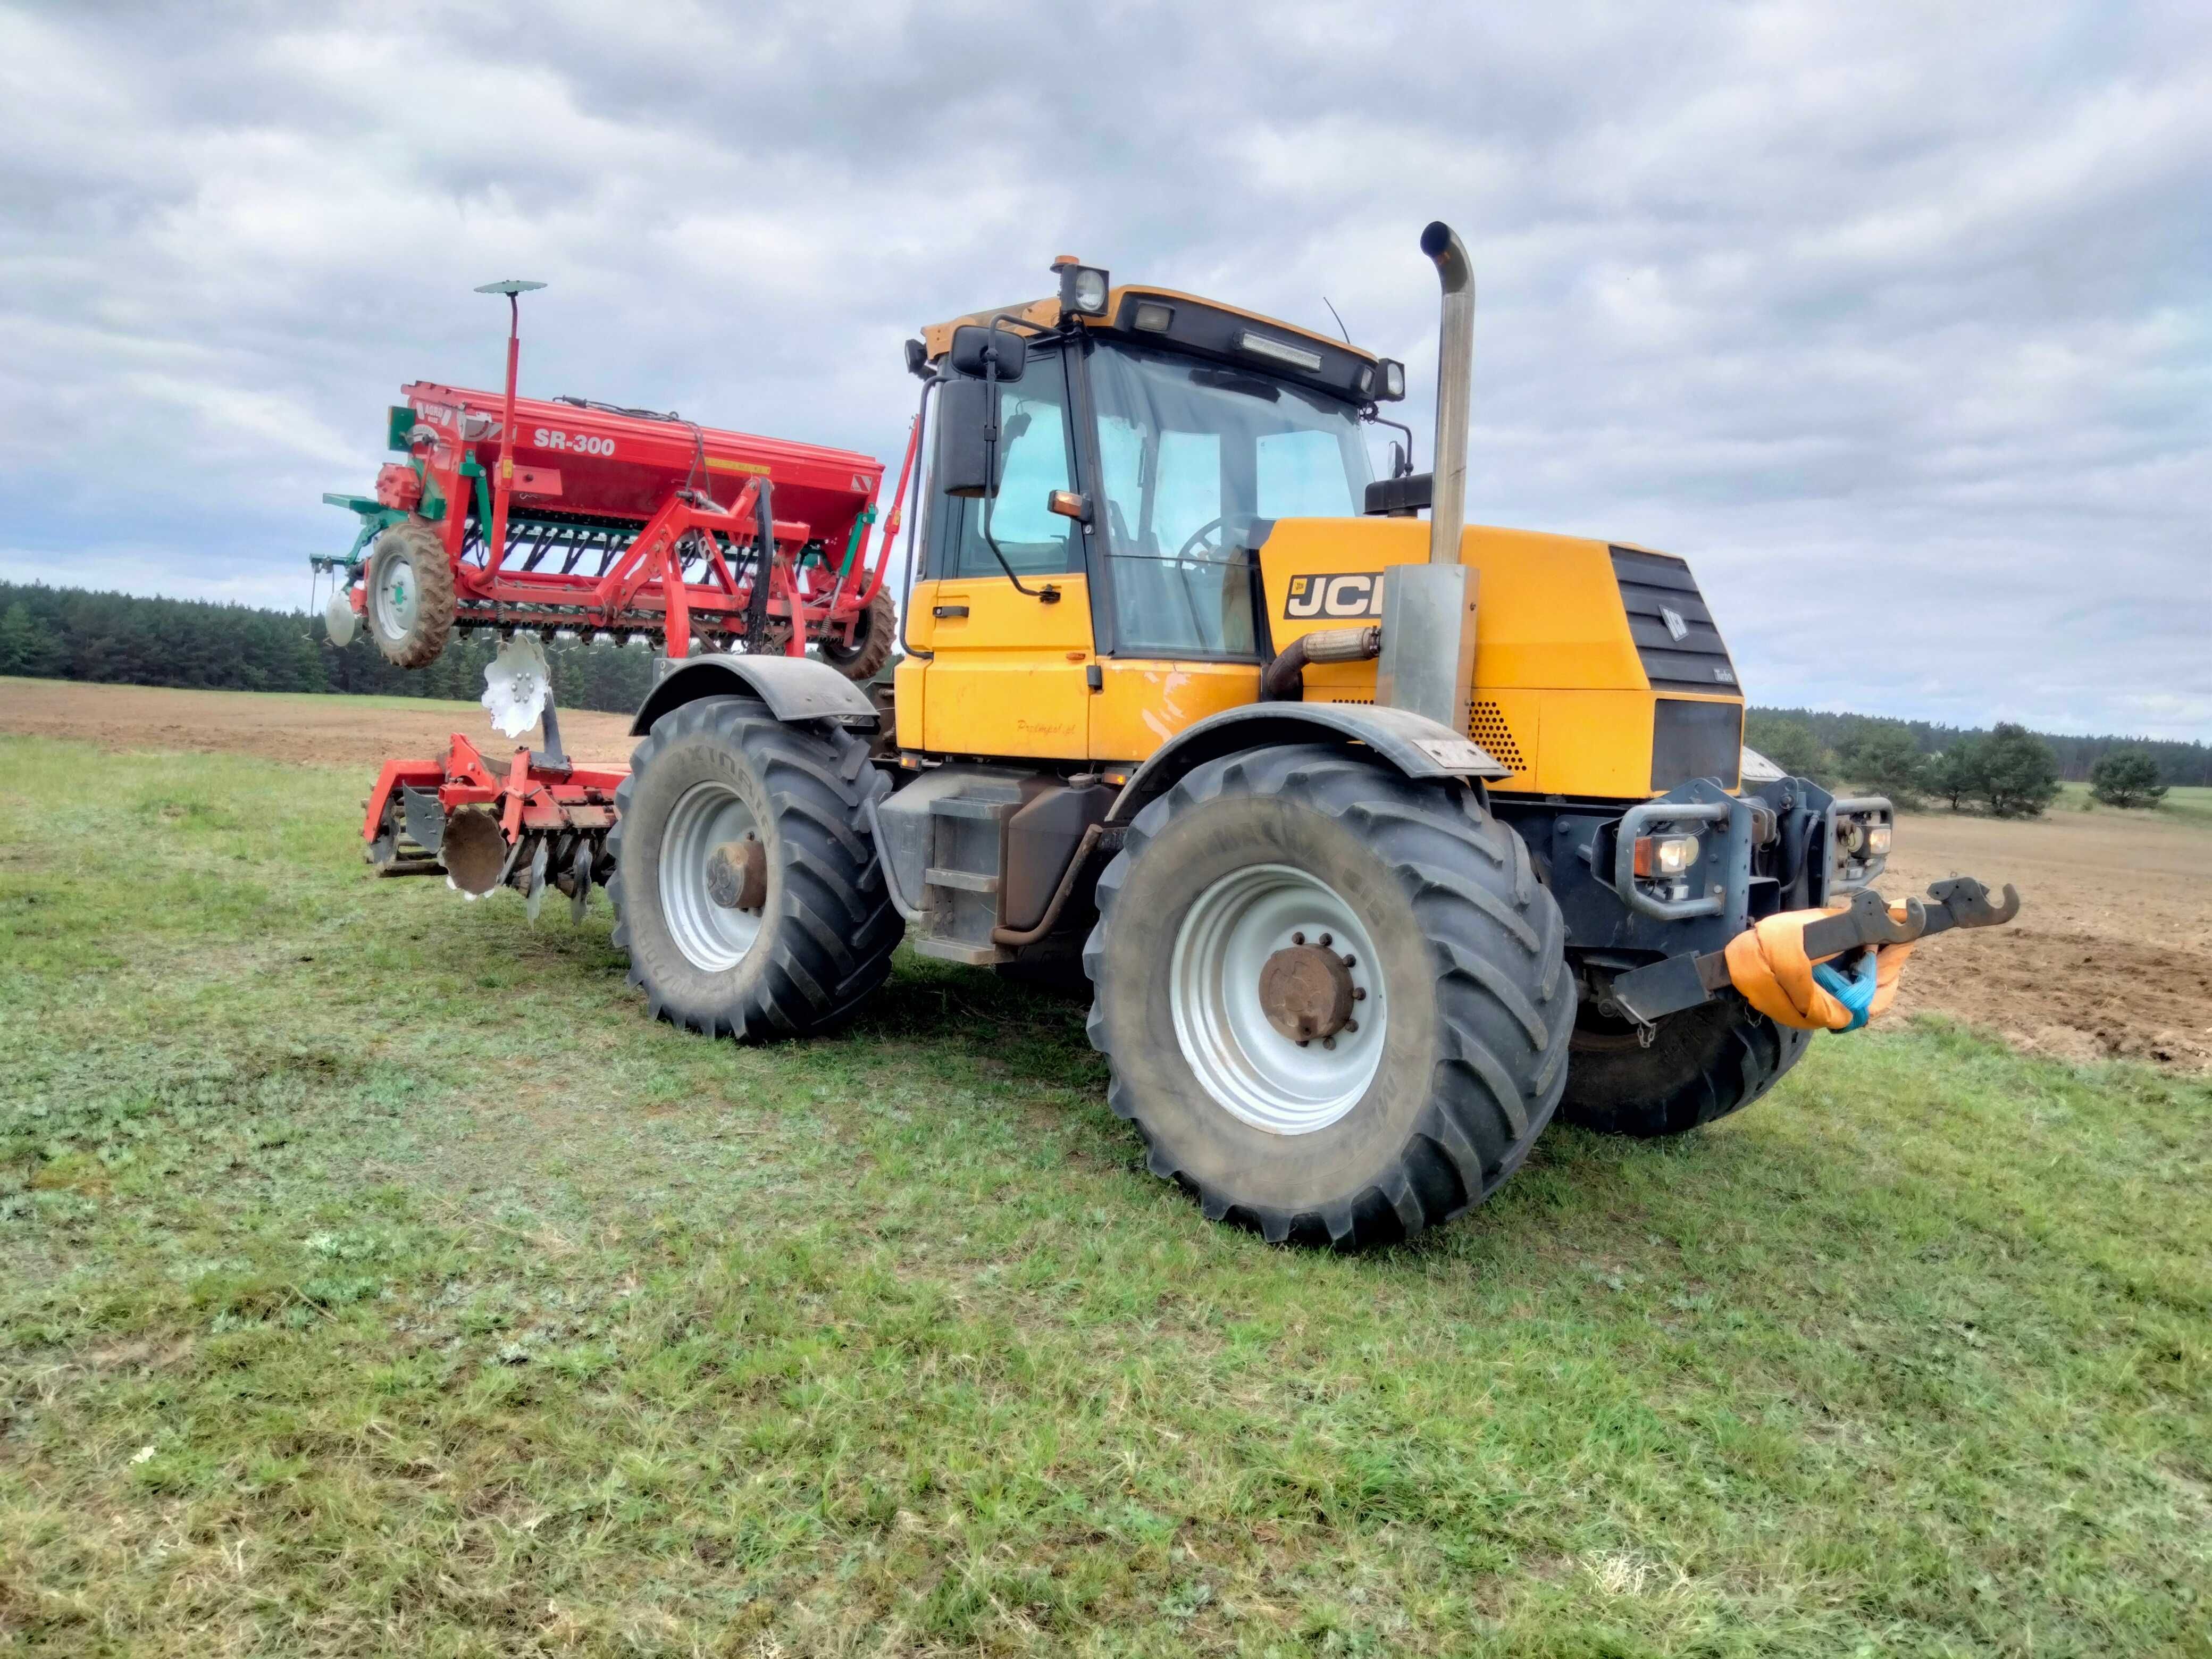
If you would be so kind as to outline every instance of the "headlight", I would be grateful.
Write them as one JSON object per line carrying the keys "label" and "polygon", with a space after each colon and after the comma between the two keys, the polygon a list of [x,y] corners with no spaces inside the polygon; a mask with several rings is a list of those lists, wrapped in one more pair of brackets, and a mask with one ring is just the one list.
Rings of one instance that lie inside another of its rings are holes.
{"label": "headlight", "polygon": [[1638,837],[1635,843],[1633,869],[1638,877],[1666,878],[1678,877],[1686,872],[1697,861],[1700,842],[1698,836],[1692,835]]}
{"label": "headlight", "polygon": [[1893,826],[1886,823],[1875,823],[1868,826],[1866,833],[1866,851],[1871,856],[1883,856],[1888,854],[1892,845]]}
{"label": "headlight", "polygon": [[1376,394],[1379,401],[1397,401],[1404,399],[1406,386],[1404,364],[1397,360],[1380,360],[1381,390]]}

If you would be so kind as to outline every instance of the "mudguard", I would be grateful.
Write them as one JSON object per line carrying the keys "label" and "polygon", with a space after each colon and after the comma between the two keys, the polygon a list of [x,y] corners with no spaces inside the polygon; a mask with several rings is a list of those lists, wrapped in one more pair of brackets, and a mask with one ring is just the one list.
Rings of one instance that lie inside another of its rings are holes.
{"label": "mudguard", "polygon": [[1148,758],[1127,783],[1109,813],[1109,823],[1123,824],[1195,767],[1234,751],[1284,744],[1321,742],[1363,746],[1411,779],[1498,780],[1511,773],[1461,732],[1420,715],[1396,708],[1362,704],[1284,702],[1248,705],[1224,711],[1188,726]]}
{"label": "mudguard", "polygon": [[862,690],[830,665],[810,659],[786,655],[713,653],[673,663],[641,707],[629,731],[632,736],[644,736],[659,717],[672,709],[707,696],[749,695],[764,703],[777,720],[787,722],[827,720],[843,726],[874,729],[878,714]]}

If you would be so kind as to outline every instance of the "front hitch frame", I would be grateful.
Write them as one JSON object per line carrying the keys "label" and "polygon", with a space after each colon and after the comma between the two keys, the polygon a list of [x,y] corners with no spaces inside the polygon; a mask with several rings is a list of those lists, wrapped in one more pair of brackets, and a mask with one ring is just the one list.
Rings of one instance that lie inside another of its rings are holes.
{"label": "front hitch frame", "polygon": [[[1859,950],[1908,943],[1954,928],[1997,926],[2010,921],[2019,913],[2021,900],[2012,884],[2003,884],[2001,899],[1993,901],[1985,884],[1971,877],[1957,877],[1931,884],[1926,901],[1910,896],[1902,902],[1903,921],[1893,915],[1892,904],[1869,888],[1855,891],[1846,907],[1804,926],[1803,940],[1808,958],[1818,962]],[[1618,975],[1610,981],[1611,999],[1632,1021],[1644,1026],[1705,1002],[1732,984],[1724,951],[1671,957]]]}

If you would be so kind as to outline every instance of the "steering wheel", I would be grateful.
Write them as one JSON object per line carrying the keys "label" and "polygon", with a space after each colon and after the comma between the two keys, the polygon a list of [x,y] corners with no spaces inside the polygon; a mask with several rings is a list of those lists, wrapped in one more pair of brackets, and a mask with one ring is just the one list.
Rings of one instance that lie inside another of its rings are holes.
{"label": "steering wheel", "polygon": [[1224,514],[1218,516],[1201,526],[1184,542],[1174,557],[1178,561],[1185,559],[1208,533],[1228,524],[1231,515]]}

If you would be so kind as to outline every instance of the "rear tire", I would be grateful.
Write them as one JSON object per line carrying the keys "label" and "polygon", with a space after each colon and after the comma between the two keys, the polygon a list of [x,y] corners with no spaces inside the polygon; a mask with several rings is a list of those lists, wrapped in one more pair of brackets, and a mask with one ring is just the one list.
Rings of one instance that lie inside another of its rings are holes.
{"label": "rear tire", "polygon": [[1560,1120],[1601,1133],[1649,1139],[1680,1133],[1740,1110],[1764,1095],[1802,1057],[1814,1033],[1780,1024],[1753,1009],[1733,993],[1724,992],[1711,1002],[1661,1020],[1649,1048],[1642,1046],[1632,1027],[1587,1015],[1576,1025]]}
{"label": "rear tire", "polygon": [[[1095,993],[1089,1036],[1113,1067],[1109,1103],[1145,1135],[1152,1171],[1195,1191],[1206,1216],[1253,1228],[1267,1238],[1357,1248],[1406,1237],[1482,1201],[1522,1161],[1553,1114],[1564,1085],[1575,1001],[1559,913],[1516,833],[1486,814],[1463,787],[1417,784],[1334,747],[1299,745],[1260,750],[1203,764],[1139,813],[1097,887],[1100,916],[1084,951]],[[1347,1005],[1361,1020],[1334,1047],[1285,1036],[1258,993],[1285,957],[1326,937],[1363,996]]]}
{"label": "rear tire", "polygon": [[413,516],[385,530],[373,544],[367,565],[365,620],[380,652],[397,667],[425,667],[441,655],[454,624],[457,604],[453,573],[444,544],[427,520]]}
{"label": "rear tire", "polygon": [[[884,980],[904,926],[890,903],[863,805],[889,790],[888,780],[867,763],[868,744],[842,730],[785,726],[753,699],[717,696],[685,703],[661,716],[634,753],[630,774],[617,791],[618,817],[607,842],[617,866],[607,889],[618,918],[612,941],[630,956],[629,982],[643,990],[653,1015],[689,1030],[748,1042],[813,1034],[848,1017]],[[757,911],[724,906],[714,898],[708,866],[717,848],[748,838],[759,842],[766,886]]]}

